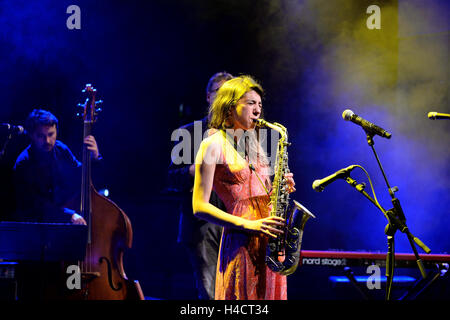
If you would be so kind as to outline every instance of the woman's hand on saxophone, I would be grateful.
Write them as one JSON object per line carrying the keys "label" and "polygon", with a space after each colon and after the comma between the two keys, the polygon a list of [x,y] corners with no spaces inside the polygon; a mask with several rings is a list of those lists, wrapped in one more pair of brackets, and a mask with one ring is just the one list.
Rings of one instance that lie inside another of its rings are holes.
{"label": "woman's hand on saxophone", "polygon": [[283,234],[283,229],[276,228],[277,226],[282,228],[285,224],[285,220],[283,218],[276,216],[271,216],[256,220],[248,220],[244,223],[243,228],[251,232],[261,233],[268,236],[273,238],[277,238],[279,234]]}
{"label": "woman's hand on saxophone", "polygon": [[287,179],[288,192],[291,193],[296,191],[295,186],[295,182],[293,178],[293,173],[291,172],[287,173],[283,176]]}

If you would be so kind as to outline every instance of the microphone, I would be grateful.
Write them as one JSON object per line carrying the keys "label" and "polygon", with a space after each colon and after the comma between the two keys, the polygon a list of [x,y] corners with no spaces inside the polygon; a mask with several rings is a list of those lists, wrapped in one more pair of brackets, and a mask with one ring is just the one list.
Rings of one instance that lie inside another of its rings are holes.
{"label": "microphone", "polygon": [[428,118],[432,120],[443,119],[450,119],[450,114],[434,112],[429,112],[428,114]]}
{"label": "microphone", "polygon": [[343,112],[342,116],[344,120],[351,121],[356,124],[361,126],[364,130],[373,134],[375,134],[385,138],[390,139],[392,134],[374,124],[364,119],[357,115],[351,110],[348,109]]}
{"label": "microphone", "polygon": [[17,125],[18,126],[7,124],[9,123],[3,123],[2,122],[1,127],[6,128],[2,130],[4,130],[8,132],[10,134],[20,135],[25,133],[25,130],[23,126]]}
{"label": "microphone", "polygon": [[340,178],[344,178],[350,175],[348,174],[358,165],[351,165],[338,171],[324,178],[319,180],[315,180],[312,185],[313,189],[318,192],[322,192],[327,185]]}

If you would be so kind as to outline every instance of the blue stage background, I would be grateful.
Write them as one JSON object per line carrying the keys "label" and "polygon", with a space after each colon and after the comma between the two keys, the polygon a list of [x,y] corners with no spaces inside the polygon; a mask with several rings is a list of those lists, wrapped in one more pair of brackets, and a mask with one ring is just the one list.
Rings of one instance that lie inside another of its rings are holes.
{"label": "blue stage background", "polygon": [[[432,121],[427,118],[428,111],[450,112],[448,100],[449,70],[449,4],[445,1],[356,1],[300,1],[174,1],[85,1],[1,1],[0,6],[0,95],[1,100],[0,121],[21,125],[31,110],[38,107],[52,111],[60,120],[59,138],[69,146],[77,157],[81,158],[82,122],[75,117],[77,104],[84,99],[81,91],[86,83],[93,83],[104,105],[94,132],[105,162],[92,176],[96,189],[109,189],[110,197],[130,216],[134,229],[134,245],[124,258],[128,277],[140,280],[145,295],[163,299],[196,298],[188,258],[176,241],[178,222],[178,198],[165,192],[166,170],[170,161],[171,132],[178,126],[203,117],[206,111],[205,89],[208,78],[216,72],[225,70],[235,75],[248,74],[255,76],[266,90],[264,105],[266,120],[283,123],[290,133],[289,164],[295,175],[297,192],[291,195],[318,216],[306,225],[303,248],[310,250],[386,251],[385,218],[377,208],[342,180],[334,182],[320,194],[311,189],[312,182],[351,164],[359,164],[368,170],[381,205],[387,210],[392,207],[386,185],[362,129],[342,119],[342,111],[348,109],[393,133],[390,140],[375,136],[375,146],[391,186],[395,186],[411,232],[436,253],[449,252],[449,121]],[[338,272],[307,268],[289,277],[290,299],[343,298],[342,294],[329,292],[327,277]],[[10,171],[18,154],[29,142],[24,136],[10,140],[2,163],[2,215],[5,220],[13,209]],[[374,3],[381,7],[381,30],[368,29],[366,8]],[[81,10],[81,30],[68,30],[66,7],[77,4]],[[404,233],[397,232],[396,252],[413,253]],[[359,182],[369,182],[363,172],[356,168],[351,175]]]}

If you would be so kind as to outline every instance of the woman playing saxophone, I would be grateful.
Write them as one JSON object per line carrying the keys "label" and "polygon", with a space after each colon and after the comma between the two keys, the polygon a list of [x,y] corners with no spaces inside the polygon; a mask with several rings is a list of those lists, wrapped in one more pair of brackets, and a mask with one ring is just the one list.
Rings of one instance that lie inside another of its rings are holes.
{"label": "woman playing saxophone", "polygon": [[[286,277],[269,269],[265,263],[266,249],[269,237],[276,238],[283,233],[284,219],[276,216],[270,216],[270,198],[268,193],[271,189],[269,162],[266,154],[258,140],[258,129],[254,121],[261,117],[263,88],[250,76],[242,76],[229,80],[223,84],[209,110],[209,126],[214,129],[212,134],[202,142],[196,158],[194,190],[193,191],[193,211],[196,216],[224,227],[221,242],[217,267],[215,299],[225,300],[234,299],[254,300],[259,299],[281,300],[287,298]],[[226,205],[226,212],[208,203],[211,190],[215,191]],[[295,184],[292,173],[287,173],[286,176],[289,192],[295,191]],[[242,139],[247,140],[241,153],[236,146],[242,144]]]}

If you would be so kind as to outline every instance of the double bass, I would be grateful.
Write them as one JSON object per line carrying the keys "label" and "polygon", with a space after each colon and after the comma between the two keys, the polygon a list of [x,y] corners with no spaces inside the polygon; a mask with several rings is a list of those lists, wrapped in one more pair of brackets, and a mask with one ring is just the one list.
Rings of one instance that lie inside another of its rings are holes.
{"label": "double bass", "polygon": [[[125,250],[131,248],[132,242],[132,226],[128,217],[114,202],[97,192],[92,183],[91,176],[91,152],[83,145],[81,193],[81,200],[80,211],[86,222],[88,227],[86,254],[85,259],[80,262],[81,278],[81,288],[71,298],[87,300],[143,300],[144,296],[138,281],[129,280],[126,276],[123,265],[123,257]],[[95,100],[97,91],[91,84],[87,84],[82,92],[87,93],[87,98],[83,106],[83,138],[91,134],[93,126],[98,114],[99,109]]]}

